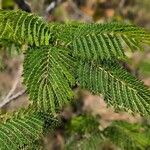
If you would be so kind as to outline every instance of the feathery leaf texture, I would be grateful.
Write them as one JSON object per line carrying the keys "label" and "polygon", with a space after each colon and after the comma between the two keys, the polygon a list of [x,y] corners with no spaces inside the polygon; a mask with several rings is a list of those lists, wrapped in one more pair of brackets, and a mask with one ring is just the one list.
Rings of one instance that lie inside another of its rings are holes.
{"label": "feathery leaf texture", "polygon": [[73,54],[83,59],[84,60],[93,60],[113,59],[114,57],[121,58],[125,58],[125,54],[124,52],[125,46],[127,46],[133,51],[138,49],[142,49],[142,45],[143,43],[148,44],[150,44],[150,33],[143,29],[135,26],[133,25],[129,25],[121,23],[111,22],[113,23],[97,24],[86,24],[82,23],[78,24],[72,23],[65,25],[55,26],[54,28],[57,32],[57,36],[59,40],[68,43],[70,47],[74,50]]}
{"label": "feathery leaf texture", "polygon": [[50,28],[49,26],[43,19],[32,14],[27,13],[19,10],[17,11],[8,11],[0,10],[0,39],[9,39],[20,42],[21,43],[26,43],[30,45],[34,45],[38,46],[43,45],[49,45],[50,42],[52,38],[52,33],[50,32]]}
{"label": "feathery leaf texture", "polygon": [[8,52],[9,55],[12,56],[11,54],[15,53],[14,52],[18,54],[21,53],[22,45],[17,42],[15,42],[10,40],[2,39],[4,40],[0,40],[0,51],[2,49]]}
{"label": "feathery leaf texture", "polygon": [[[103,94],[105,99],[109,105],[113,106],[117,110],[126,110],[142,114],[143,115],[150,115],[150,90],[141,82],[127,72],[117,63],[120,58],[125,58],[125,47],[128,46],[133,51],[137,49],[142,49],[142,44],[150,44],[150,33],[144,29],[131,25],[120,23],[92,24],[77,23],[61,24],[53,23],[49,24],[39,17],[22,11],[6,11],[0,10],[0,41],[13,41],[20,45],[24,44],[29,46],[25,54],[24,67],[24,84],[26,85],[31,103],[34,107],[34,111],[21,111],[10,118],[1,121],[0,128],[0,149],[5,150],[13,149],[16,150],[29,144],[38,139],[43,130],[43,125],[47,128],[50,121],[48,120],[46,126],[44,117],[38,112],[50,112],[54,113],[73,98],[73,92],[72,88],[76,82],[83,88],[88,89],[96,94]],[[131,126],[125,123],[114,123],[111,127],[105,130],[105,134],[117,145],[123,149],[130,149],[129,144],[125,145],[125,143],[131,143],[131,147],[137,147],[141,149],[150,141],[144,136],[134,132],[136,129],[131,130]],[[86,139],[79,144],[80,149],[84,145],[89,146],[88,144],[84,144],[92,141],[91,137]],[[128,138],[125,142],[115,139],[114,133],[120,135],[120,140],[127,136]],[[101,135],[95,135],[93,142],[102,137]],[[87,131],[84,128],[81,132]],[[93,144],[94,150],[96,145]],[[144,140],[140,139],[140,135]]]}
{"label": "feathery leaf texture", "polygon": [[[90,115],[86,116],[88,115],[79,115],[81,116],[76,116],[72,118],[70,122],[69,121],[68,125],[66,129],[70,132],[69,133],[75,134],[77,133],[81,134],[85,133],[89,133],[97,128],[98,128],[99,124],[99,123],[96,118],[97,117],[94,117]],[[92,122],[92,126],[91,124]]]}
{"label": "feathery leaf texture", "polygon": [[[68,134],[65,136],[70,137],[66,140],[66,144],[65,148],[68,150],[76,150],[74,149],[82,150],[86,150],[88,149],[93,150],[97,150],[95,149],[99,148],[100,144],[104,141],[103,136],[100,132],[98,128],[99,126],[99,122],[98,118],[92,116],[88,114],[89,115],[85,114],[84,115],[74,116],[67,125],[66,128]],[[79,136],[82,136],[82,138],[79,139]],[[70,135],[72,136],[69,136]]]}
{"label": "feathery leaf texture", "polygon": [[32,144],[32,142],[40,137],[42,133],[43,129],[44,119],[43,121],[43,116],[42,116],[38,113],[32,110],[26,109],[28,110],[22,110],[14,114],[10,117],[3,119],[3,120],[0,124],[0,149],[3,150],[18,150],[23,146]]}
{"label": "feathery leaf texture", "polygon": [[[131,50],[141,49],[142,44],[150,44],[150,33],[144,29],[131,25],[120,23],[91,24],[79,23],[61,24],[53,23],[49,24],[39,17],[22,11],[6,11],[0,10],[0,40],[9,40],[18,42],[20,44],[28,44],[29,48],[26,52],[24,67],[24,82],[30,97],[30,100],[37,104],[38,110],[42,110],[55,112],[57,108],[61,107],[69,101],[73,96],[72,87],[75,83],[76,75],[81,87],[86,88],[97,94],[102,93],[105,97],[106,101],[117,109],[126,110],[128,109],[134,112],[138,112],[142,114],[150,114],[150,93],[147,87],[144,86],[141,82],[137,80],[121,68],[120,68],[118,64],[111,61],[126,57],[124,51],[124,45],[129,46]],[[93,60],[100,65],[93,65]],[[83,62],[78,67],[78,63],[79,61]],[[77,73],[75,72],[77,68]]]}
{"label": "feathery leaf texture", "polygon": [[114,123],[109,127],[105,129],[104,134],[107,138],[108,138],[117,146],[121,148],[121,150],[135,150],[139,149],[140,150],[145,150],[149,145],[150,147],[150,140],[148,136],[146,134],[147,131],[144,131],[139,124],[131,124],[126,122],[120,121],[116,122],[112,122]]}
{"label": "feathery leaf texture", "polygon": [[67,103],[69,102],[67,101],[73,98],[73,93],[71,87],[75,82],[75,80],[72,74],[73,74],[74,64],[75,66],[74,60],[69,54],[68,52],[63,49],[49,46],[42,46],[44,47],[36,48],[32,48],[28,49],[25,56],[24,65],[24,82],[27,87],[27,90],[29,94],[30,98],[30,100],[37,104],[39,110],[42,110],[55,112],[56,109],[62,106]]}
{"label": "feathery leaf texture", "polygon": [[[95,123],[93,126],[93,122],[98,122],[98,119],[95,117],[92,118],[92,115],[89,120],[88,117],[89,118],[88,114],[83,116],[75,116],[77,117],[71,119],[71,126],[69,126],[69,130],[71,135],[66,141],[66,149],[71,150],[79,149],[80,150],[86,150],[88,149],[93,150],[97,150],[102,149],[109,144],[113,146],[117,147],[122,150],[144,150],[150,146],[150,141],[149,126],[148,126],[144,124],[130,123],[123,121],[116,121],[112,122],[109,126],[104,129],[100,131],[99,128],[99,124],[95,126]],[[77,130],[74,130],[74,126],[78,129],[79,129],[81,124],[78,120],[81,120],[82,117],[82,121],[82,126],[84,126],[84,132],[81,132]],[[72,134],[74,131],[78,131],[76,133]],[[83,120],[87,120],[88,119],[88,122]],[[68,133],[67,136],[68,138]]]}
{"label": "feathery leaf texture", "polygon": [[78,71],[78,79],[79,85],[83,88],[88,89],[94,93],[97,94],[103,93],[104,97],[108,104],[113,106],[113,107],[117,109],[130,111],[139,113],[147,115],[150,114],[150,93],[149,89],[145,86],[144,86],[142,82],[138,80],[123,69],[118,63],[114,62],[109,62],[105,61],[102,63],[97,63],[97,64],[93,62],[91,63],[82,63],[82,61],[79,65]]}
{"label": "feathery leaf texture", "polygon": [[66,150],[77,150],[75,149],[80,150],[100,150],[101,145],[104,141],[102,134],[99,132],[95,133],[94,133],[90,135],[87,135],[82,139],[75,141],[77,140],[73,137],[72,137],[69,139],[68,140],[65,147]]}

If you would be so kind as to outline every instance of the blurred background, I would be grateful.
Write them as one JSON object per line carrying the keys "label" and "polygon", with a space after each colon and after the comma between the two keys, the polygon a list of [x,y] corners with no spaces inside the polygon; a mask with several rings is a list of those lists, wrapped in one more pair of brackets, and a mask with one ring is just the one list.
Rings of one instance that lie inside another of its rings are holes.
{"label": "blurred background", "polygon": [[[150,31],[150,0],[28,0],[24,1],[20,0],[0,0],[0,8],[7,10],[21,9],[26,11],[34,13],[43,17],[49,22],[60,22],[77,21],[91,23],[91,22],[100,23],[112,21],[122,21],[140,26],[146,28]],[[22,69],[23,55],[24,47],[13,43],[3,42],[3,44],[0,40],[0,107],[3,113],[16,110],[21,107],[27,107],[29,103],[28,98],[25,92],[25,88],[22,84]],[[75,90],[76,96],[76,100],[74,104],[63,109],[61,115],[64,120],[64,124],[70,120],[75,116],[77,116],[83,113],[90,112],[90,114],[99,115],[101,128],[105,128],[114,120],[126,120],[130,122],[141,122],[142,118],[138,115],[134,117],[124,112],[115,113],[112,109],[107,107],[103,100],[103,97],[95,96],[86,91],[82,91],[82,92],[78,89]],[[150,48],[145,47],[145,51],[141,52],[130,53],[130,50],[126,52],[129,57],[128,61],[128,65],[125,64],[127,69],[134,75],[138,78],[142,80],[146,85],[150,86]],[[63,149],[64,145],[64,135],[65,129],[63,124],[55,133],[51,134],[45,135],[41,141],[45,149]],[[107,143],[104,147],[107,149],[117,149],[112,145]]]}

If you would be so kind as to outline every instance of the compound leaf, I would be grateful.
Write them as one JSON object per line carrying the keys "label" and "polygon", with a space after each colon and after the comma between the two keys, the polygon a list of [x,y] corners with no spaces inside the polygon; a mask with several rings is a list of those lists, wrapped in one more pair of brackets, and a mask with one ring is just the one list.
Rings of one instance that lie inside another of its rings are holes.
{"label": "compound leaf", "polygon": [[105,61],[102,63],[93,63],[95,62],[87,63],[80,63],[78,71],[78,81],[80,86],[85,89],[89,89],[91,91],[96,94],[98,94],[102,93],[104,95],[104,99],[108,102],[107,103],[117,109],[122,110],[130,111],[140,113],[143,115],[150,114],[150,92],[147,86],[146,86],[140,81],[131,75],[122,68],[118,63],[114,62],[111,62]]}
{"label": "compound leaf", "polygon": [[59,107],[63,106],[65,104],[73,97],[73,93],[71,87],[75,82],[75,80],[72,74],[73,69],[75,64],[74,61],[67,51],[63,49],[52,47],[48,46],[50,47],[31,48],[27,50],[24,63],[24,82],[27,87],[27,90],[29,94],[30,100],[37,104],[38,109],[41,110],[56,112],[54,111]]}

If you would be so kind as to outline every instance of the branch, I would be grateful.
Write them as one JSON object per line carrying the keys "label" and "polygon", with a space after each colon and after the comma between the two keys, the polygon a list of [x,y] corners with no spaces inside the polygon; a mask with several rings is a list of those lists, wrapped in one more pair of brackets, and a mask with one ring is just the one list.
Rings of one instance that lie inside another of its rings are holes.
{"label": "branch", "polygon": [[19,82],[19,75],[17,75],[17,77],[11,89],[7,95],[4,99],[3,101],[7,101],[8,98],[12,96],[12,95],[16,89]]}
{"label": "branch", "polygon": [[16,4],[17,4],[19,8],[27,12],[31,12],[31,9],[29,5],[23,0],[14,0]]}
{"label": "branch", "polygon": [[23,90],[19,92],[14,95],[13,95],[10,97],[6,99],[0,103],[0,108],[4,107],[4,106],[12,101],[17,99],[22,96],[26,93],[26,90]]}
{"label": "branch", "polygon": [[47,15],[52,13],[55,8],[61,3],[65,1],[63,0],[53,0],[48,6],[46,9],[46,13]]}
{"label": "branch", "polygon": [[[20,92],[14,95],[13,94],[16,89],[21,77],[22,71],[22,67],[19,67],[18,72],[16,76],[16,78],[11,89],[4,99],[0,102],[0,108],[4,107],[4,106],[14,99],[16,99],[20,94],[19,95]],[[23,90],[21,93],[23,94]]]}

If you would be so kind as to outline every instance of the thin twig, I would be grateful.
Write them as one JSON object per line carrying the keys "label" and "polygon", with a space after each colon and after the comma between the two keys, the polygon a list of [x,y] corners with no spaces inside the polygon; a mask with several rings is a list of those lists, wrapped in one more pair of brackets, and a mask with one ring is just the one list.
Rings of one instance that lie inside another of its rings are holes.
{"label": "thin twig", "polygon": [[4,106],[12,101],[17,99],[22,96],[26,93],[26,90],[22,90],[20,91],[14,95],[13,95],[5,100],[6,101],[2,101],[0,104],[0,108],[4,107]]}
{"label": "thin twig", "polygon": [[17,77],[11,89],[7,95],[4,99],[3,101],[7,101],[7,99],[9,99],[13,94],[16,89],[20,79],[19,75],[20,77],[19,72],[17,76]]}
{"label": "thin twig", "polygon": [[50,14],[52,14],[52,13],[58,5],[64,2],[64,0],[54,0],[52,1],[51,1],[49,5],[47,7],[45,13],[45,18],[47,19]]}
{"label": "thin twig", "polygon": [[63,2],[63,0],[53,0],[48,6],[46,9],[46,14],[49,14],[54,10],[57,5]]}
{"label": "thin twig", "polygon": [[6,104],[10,102],[8,101],[12,101],[10,99],[13,95],[13,94],[16,89],[21,77],[22,71],[22,67],[20,66],[18,70],[18,74],[17,72],[16,78],[11,89],[4,99],[2,100],[0,104],[0,108],[1,108]]}

